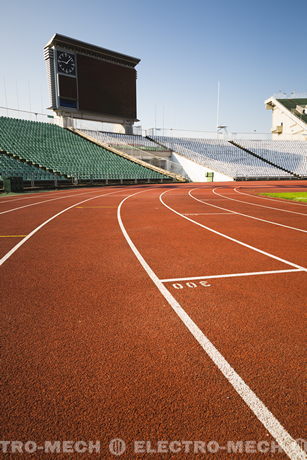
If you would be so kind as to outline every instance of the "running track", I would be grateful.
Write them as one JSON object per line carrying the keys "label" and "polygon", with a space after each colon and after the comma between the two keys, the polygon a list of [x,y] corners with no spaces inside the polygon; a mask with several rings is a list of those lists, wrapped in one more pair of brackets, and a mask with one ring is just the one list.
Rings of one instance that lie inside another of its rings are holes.
{"label": "running track", "polygon": [[1,407],[1,439],[43,442],[47,440],[101,440],[100,458],[113,458],[108,449],[109,441],[117,437],[126,441],[127,449],[122,458],[203,458],[204,454],[134,453],[132,447],[134,440],[150,440],[154,449],[158,440],[214,440],[222,447],[229,441],[249,440],[279,443],[283,452],[227,454],[224,450],[207,456],[214,458],[306,458],[300,444],[293,441],[304,437],[304,335],[303,310],[306,303],[306,259],[307,205],[256,196],[261,191],[306,191],[307,182],[288,182],[161,185],[68,190],[22,196],[0,197],[1,238],[1,295],[4,305],[1,310],[2,376]]}

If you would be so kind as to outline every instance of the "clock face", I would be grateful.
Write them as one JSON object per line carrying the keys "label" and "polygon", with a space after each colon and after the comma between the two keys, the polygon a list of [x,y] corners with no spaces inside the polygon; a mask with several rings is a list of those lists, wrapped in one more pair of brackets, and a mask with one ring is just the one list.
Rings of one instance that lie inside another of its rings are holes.
{"label": "clock face", "polygon": [[71,75],[75,75],[75,67],[76,69],[75,60],[75,55],[65,52],[58,52],[57,59],[58,71],[62,73]]}

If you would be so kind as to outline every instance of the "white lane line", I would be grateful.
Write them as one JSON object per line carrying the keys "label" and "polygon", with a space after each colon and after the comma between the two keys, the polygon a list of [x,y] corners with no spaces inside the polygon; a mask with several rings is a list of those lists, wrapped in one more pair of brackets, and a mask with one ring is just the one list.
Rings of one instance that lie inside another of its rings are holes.
{"label": "white lane line", "polygon": [[[234,191],[238,192],[237,193],[245,195],[251,197],[255,197],[260,199],[264,199],[272,201],[277,201],[275,202],[283,203],[287,204],[289,201],[289,204],[304,206],[306,207],[307,205],[302,203],[298,203],[290,200],[286,201],[284,201],[272,198],[261,196],[251,194],[240,191],[236,188],[234,188]],[[274,193],[279,193],[277,192],[276,192]]]}
{"label": "white lane line", "polygon": [[0,212],[0,215],[3,214],[12,212],[21,209],[33,206],[40,204],[49,202],[66,198],[78,196],[82,195],[86,195],[91,193],[95,193],[92,191],[90,192],[84,192],[77,194],[73,195],[67,195],[50,199],[37,202],[26,205],[11,209]]}
{"label": "white lane line", "polygon": [[[0,204],[12,203],[12,202],[29,199],[33,199],[37,197],[41,198],[43,196],[47,196],[50,194],[57,194],[57,195],[61,193],[70,192],[68,191],[75,192],[80,191],[80,188],[76,189],[68,190],[70,189],[56,190],[49,190],[45,192],[37,193],[27,193],[26,196],[15,195],[9,196],[4,198],[8,198],[6,200],[0,201]],[[3,198],[2,196],[0,194],[0,198]]]}
{"label": "white lane line", "polygon": [[162,196],[169,191],[165,191],[159,197],[162,204],[167,208],[176,214],[185,219],[209,231],[227,239],[252,250],[274,259],[291,266],[302,270],[307,272],[307,268],[301,266],[267,252],[257,248],[253,246],[231,237],[227,235],[217,231],[194,220],[186,216],[185,216],[169,206],[163,201]]}
{"label": "white lane line", "polygon": [[[28,199],[32,199],[37,197],[41,197],[45,194],[41,193],[36,193],[38,194],[32,194],[29,196],[17,197],[17,199],[15,195],[11,197],[11,199],[8,199],[0,201],[0,204],[12,203],[13,202]],[[9,196],[5,198],[10,198]],[[48,193],[47,191],[46,193]]]}
{"label": "white lane line", "polygon": [[[231,213],[239,215],[252,219],[261,221],[278,226],[284,227],[292,230],[299,231],[307,234],[307,230],[305,230],[297,228],[271,221],[261,218],[260,218],[235,211],[231,210],[230,209],[208,203],[204,200],[195,197],[191,192],[195,190],[200,190],[198,189],[193,189],[188,192],[188,193],[191,198],[207,205],[207,206],[211,206],[220,209],[225,210]],[[221,195],[215,191],[217,189],[212,189],[213,193],[226,199],[228,199],[228,198],[222,195]]]}
{"label": "white lane line", "polygon": [[169,282],[185,281],[196,280],[220,278],[241,277],[249,276],[262,275],[278,274],[283,273],[300,272],[304,271],[300,269],[289,269],[287,270],[275,270],[269,271],[255,272],[235,273],[231,274],[200,276],[178,278],[160,279],[160,281],[164,283]]}
{"label": "white lane line", "polygon": [[[296,214],[300,215],[307,216],[307,214],[293,211],[283,209],[269,206],[252,203],[248,201],[244,201],[228,197],[229,200],[235,201],[246,204],[264,208],[276,210],[289,213]],[[221,195],[220,195],[221,197],[226,198],[225,196]]]}
{"label": "white lane line", "polygon": [[197,215],[195,216],[202,215],[230,215],[234,213],[226,212],[214,212],[210,213],[211,212],[207,213],[185,213],[183,214],[188,216],[191,215]]}
{"label": "white lane line", "polygon": [[109,193],[97,195],[93,197],[84,200],[76,203],[68,207],[54,215],[48,219],[38,226],[33,230],[24,238],[18,243],[0,259],[0,266],[7,260],[24,244],[34,235],[41,229],[57,217],[69,210],[85,202],[101,197],[116,193],[116,191],[114,191]]}
{"label": "white lane line", "polygon": [[124,236],[128,244],[141,265],[166,300],[202,348],[222,373],[227,380],[237,392],[258,419],[282,448],[291,460],[306,460],[306,454],[265,405],[232,367],[224,357],[190,317],[163,284],[142,256],[130,238],[122,221],[121,214],[121,209],[124,202],[131,197],[142,192],[138,192],[124,198],[118,206],[117,216],[119,225]]}

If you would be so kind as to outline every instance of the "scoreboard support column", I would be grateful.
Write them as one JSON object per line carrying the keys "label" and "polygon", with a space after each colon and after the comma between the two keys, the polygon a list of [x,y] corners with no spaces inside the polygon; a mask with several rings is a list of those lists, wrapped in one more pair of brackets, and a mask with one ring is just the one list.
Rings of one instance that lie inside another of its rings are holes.
{"label": "scoreboard support column", "polygon": [[124,131],[125,129],[125,134],[133,134],[133,127],[134,123],[129,121],[127,121],[123,123]]}

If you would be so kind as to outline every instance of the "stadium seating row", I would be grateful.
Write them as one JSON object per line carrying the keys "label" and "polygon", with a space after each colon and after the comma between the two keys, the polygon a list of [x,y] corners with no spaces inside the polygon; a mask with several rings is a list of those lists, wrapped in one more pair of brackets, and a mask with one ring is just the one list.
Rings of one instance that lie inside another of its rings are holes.
{"label": "stadium seating row", "polygon": [[11,153],[36,165],[40,165],[55,172],[79,179],[119,179],[128,180],[132,179],[143,180],[171,180],[169,177],[151,169],[147,168],[113,153],[77,135],[58,126],[50,124],[16,119],[5,117],[0,117],[0,150]]}
{"label": "stadium seating row", "polygon": [[[234,178],[239,177],[291,177],[292,173],[299,175],[307,175],[307,143],[296,141],[255,141],[237,140],[235,146],[225,140],[207,139],[196,139],[178,138],[161,136],[149,138],[138,135],[129,135],[98,131],[82,130],[87,134],[104,143],[126,151],[130,146],[139,150],[153,151],[157,152],[170,149],[185,156],[195,162]],[[244,148],[250,150],[251,154],[243,150]],[[261,158],[254,157],[253,152]]]}
{"label": "stadium seating row", "polygon": [[280,167],[287,169],[296,174],[303,176],[307,176],[307,141],[273,141],[261,140],[257,141],[241,140],[236,140],[236,143],[245,148]]}
{"label": "stadium seating row", "polygon": [[115,147],[123,145],[130,146],[142,150],[158,152],[161,151],[165,151],[165,149],[156,143],[149,139],[140,135],[130,135],[100,131],[82,130],[85,134],[89,135],[106,144],[111,145]]}
{"label": "stadium seating row", "polygon": [[291,177],[291,174],[265,162],[224,140],[165,137],[153,136],[153,140],[197,163],[208,168],[233,178],[246,177]]}
{"label": "stadium seating row", "polygon": [[[2,176],[22,175],[25,180],[65,180],[64,177],[55,176],[52,172],[79,180],[98,180],[102,179],[129,180],[172,180],[168,176],[123,157],[76,134],[52,124],[0,117],[0,151],[15,155],[15,160],[1,153],[0,172]],[[115,147],[127,153],[126,147],[139,150],[150,151],[156,156],[161,152],[174,151],[196,163],[232,178],[259,178],[276,177],[291,178],[294,174],[307,177],[307,142],[291,141],[260,141],[236,140],[236,146],[225,140],[209,139],[181,138],[161,136],[148,137],[84,130],[85,134],[107,145]],[[25,164],[17,159],[26,160],[34,165]],[[53,172],[43,171],[40,166]]]}
{"label": "stadium seating row", "polygon": [[185,180],[189,178],[182,166],[177,162],[171,161],[171,151],[164,147],[145,137],[138,135],[131,135],[112,133],[95,130],[87,130],[83,129],[77,131],[83,135],[88,136],[92,139],[94,139],[103,145],[109,148],[113,148],[128,155],[141,160],[153,166],[163,169],[176,176],[176,180]]}
{"label": "stadium seating row", "polygon": [[2,180],[6,177],[22,177],[24,181],[32,181],[36,182],[41,181],[53,181],[57,180],[60,181],[66,180],[66,178],[61,176],[57,176],[49,172],[18,160],[9,156],[4,153],[0,152],[0,180]]}

